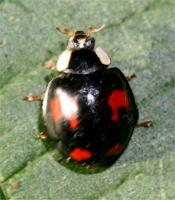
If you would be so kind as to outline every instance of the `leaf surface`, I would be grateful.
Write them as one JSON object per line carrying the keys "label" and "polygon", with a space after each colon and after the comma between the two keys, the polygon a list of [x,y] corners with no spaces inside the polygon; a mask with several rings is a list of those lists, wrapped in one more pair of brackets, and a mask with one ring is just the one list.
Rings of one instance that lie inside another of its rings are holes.
{"label": "leaf surface", "polygon": [[[71,0],[30,1],[22,0],[0,0],[0,7],[0,121],[0,199],[102,199],[123,199],[134,200],[147,199],[151,200],[160,199],[175,199],[175,127],[174,123],[175,113],[175,36],[175,0],[148,0],[144,1],[136,0],[101,0],[87,1],[79,0],[75,1]],[[96,45],[101,47],[108,51],[112,61],[112,66],[120,68],[126,75],[136,72],[137,78],[130,83],[137,101],[141,120],[154,119],[154,126],[148,129],[136,129],[127,149],[112,167],[100,173],[94,174],[85,174],[77,173],[64,167],[53,158],[53,152],[48,149],[44,142],[36,140],[35,136],[42,127],[39,121],[42,106],[38,102],[32,103],[23,102],[22,98],[30,92],[36,95],[43,94],[47,85],[44,79],[52,73],[44,67],[44,63],[50,59],[56,60],[59,54],[64,50],[66,43],[66,38],[62,35],[56,33],[55,28],[58,24],[61,28],[68,27],[85,30],[89,25],[100,26],[105,23],[108,29],[95,35],[96,39]]]}

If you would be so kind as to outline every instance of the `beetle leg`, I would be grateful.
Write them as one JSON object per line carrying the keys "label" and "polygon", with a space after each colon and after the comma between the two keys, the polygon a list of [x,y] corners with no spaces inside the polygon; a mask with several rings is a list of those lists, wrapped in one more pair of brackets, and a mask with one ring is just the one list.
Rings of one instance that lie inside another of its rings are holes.
{"label": "beetle leg", "polygon": [[131,74],[131,75],[126,76],[126,79],[129,81],[137,77],[136,76],[135,74]]}
{"label": "beetle leg", "polygon": [[43,96],[42,95],[40,96],[35,96],[31,94],[28,95],[23,98],[23,100],[30,101],[42,101],[43,100]]}
{"label": "beetle leg", "polygon": [[49,60],[45,62],[46,69],[47,68],[52,70],[56,70],[56,62],[53,61],[53,60]]}
{"label": "beetle leg", "polygon": [[40,139],[46,139],[48,137],[48,133],[44,132],[41,132],[35,136],[35,138]]}
{"label": "beetle leg", "polygon": [[153,125],[153,121],[151,120],[146,120],[144,121],[137,124],[136,123],[136,127],[143,127],[148,128],[152,126]]}

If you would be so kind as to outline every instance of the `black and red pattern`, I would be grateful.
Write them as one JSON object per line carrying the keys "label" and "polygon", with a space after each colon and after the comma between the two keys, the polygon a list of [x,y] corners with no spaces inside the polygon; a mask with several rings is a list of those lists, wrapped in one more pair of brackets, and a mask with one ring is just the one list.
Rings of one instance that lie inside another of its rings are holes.
{"label": "black and red pattern", "polygon": [[[58,140],[59,146],[65,150],[59,149],[67,156],[69,156],[73,159],[78,161],[93,160],[99,160],[104,157],[117,156],[126,146],[132,134],[138,118],[138,113],[132,92],[126,79],[119,69],[115,68],[111,68],[84,75],[76,74],[69,74],[63,73],[58,77],[52,80],[49,89],[46,114],[45,118],[49,133]],[[84,157],[82,155],[85,150],[90,152],[87,157],[87,153]],[[75,152],[74,148],[78,148],[76,156],[72,156]]]}
{"label": "black and red pattern", "polygon": [[[44,99],[44,116],[49,136],[55,139],[58,144],[57,146],[59,150],[65,157],[69,157],[73,160],[79,163],[92,163],[90,162],[101,164],[115,161],[127,145],[135,127],[138,119],[138,113],[133,94],[127,80],[120,70],[116,68],[108,68],[109,59],[105,53],[99,48],[97,52],[93,49],[95,42],[94,38],[87,36],[84,32],[76,37],[74,36],[75,41],[70,38],[70,46],[76,46],[70,57],[70,50],[62,55],[58,68],[61,69],[59,76],[50,81]],[[82,42],[87,40],[88,37],[88,42],[91,41],[91,45],[88,49]],[[83,48],[77,47],[78,43],[77,37],[80,38],[81,46],[85,46]],[[69,59],[64,63],[64,58],[68,55]],[[61,63],[66,64],[64,68],[60,67]]]}

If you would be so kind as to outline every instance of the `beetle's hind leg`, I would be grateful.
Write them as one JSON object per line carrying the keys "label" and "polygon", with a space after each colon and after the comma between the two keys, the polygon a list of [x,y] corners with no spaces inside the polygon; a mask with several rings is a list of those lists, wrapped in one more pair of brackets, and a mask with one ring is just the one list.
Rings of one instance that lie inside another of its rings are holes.
{"label": "beetle's hind leg", "polygon": [[135,78],[136,78],[136,74],[133,74],[126,76],[126,78],[129,82],[130,81]]}
{"label": "beetle's hind leg", "polygon": [[22,99],[28,101],[43,101],[44,96],[42,95],[38,96],[40,95],[33,96],[35,95],[30,94],[26,96]]}
{"label": "beetle's hind leg", "polygon": [[46,139],[48,137],[48,133],[46,132],[41,132],[35,136],[35,138],[40,139]]}
{"label": "beetle's hind leg", "polygon": [[153,121],[151,120],[145,120],[145,121],[137,123],[136,126],[137,127],[143,127],[148,128],[152,126],[153,126]]}

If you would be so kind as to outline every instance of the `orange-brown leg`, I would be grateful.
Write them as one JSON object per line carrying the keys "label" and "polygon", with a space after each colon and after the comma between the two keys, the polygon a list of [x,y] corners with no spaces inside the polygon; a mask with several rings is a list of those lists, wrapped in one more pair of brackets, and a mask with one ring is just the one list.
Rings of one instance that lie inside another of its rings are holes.
{"label": "orange-brown leg", "polygon": [[[35,96],[31,94],[28,95],[23,98],[23,100],[30,101],[43,101],[43,96]],[[48,137],[48,133],[44,132],[41,132],[35,136],[35,138],[40,139],[46,139]]]}
{"label": "orange-brown leg", "polygon": [[41,132],[35,136],[35,138],[40,139],[46,139],[48,137],[48,133],[44,132]]}
{"label": "orange-brown leg", "polygon": [[129,82],[130,81],[135,78],[136,78],[136,75],[135,74],[131,74],[131,75],[126,76],[126,78]]}
{"label": "orange-brown leg", "polygon": [[151,120],[144,120],[146,121],[140,122],[135,126],[138,127],[143,127],[148,128],[152,126],[153,125],[153,121]]}
{"label": "orange-brown leg", "polygon": [[23,100],[30,101],[42,101],[43,100],[43,96],[41,94],[40,96],[38,95],[35,96],[31,94],[28,95],[23,98]]}
{"label": "orange-brown leg", "polygon": [[47,68],[52,70],[56,70],[56,64],[53,60],[49,60],[45,62],[46,69]]}

